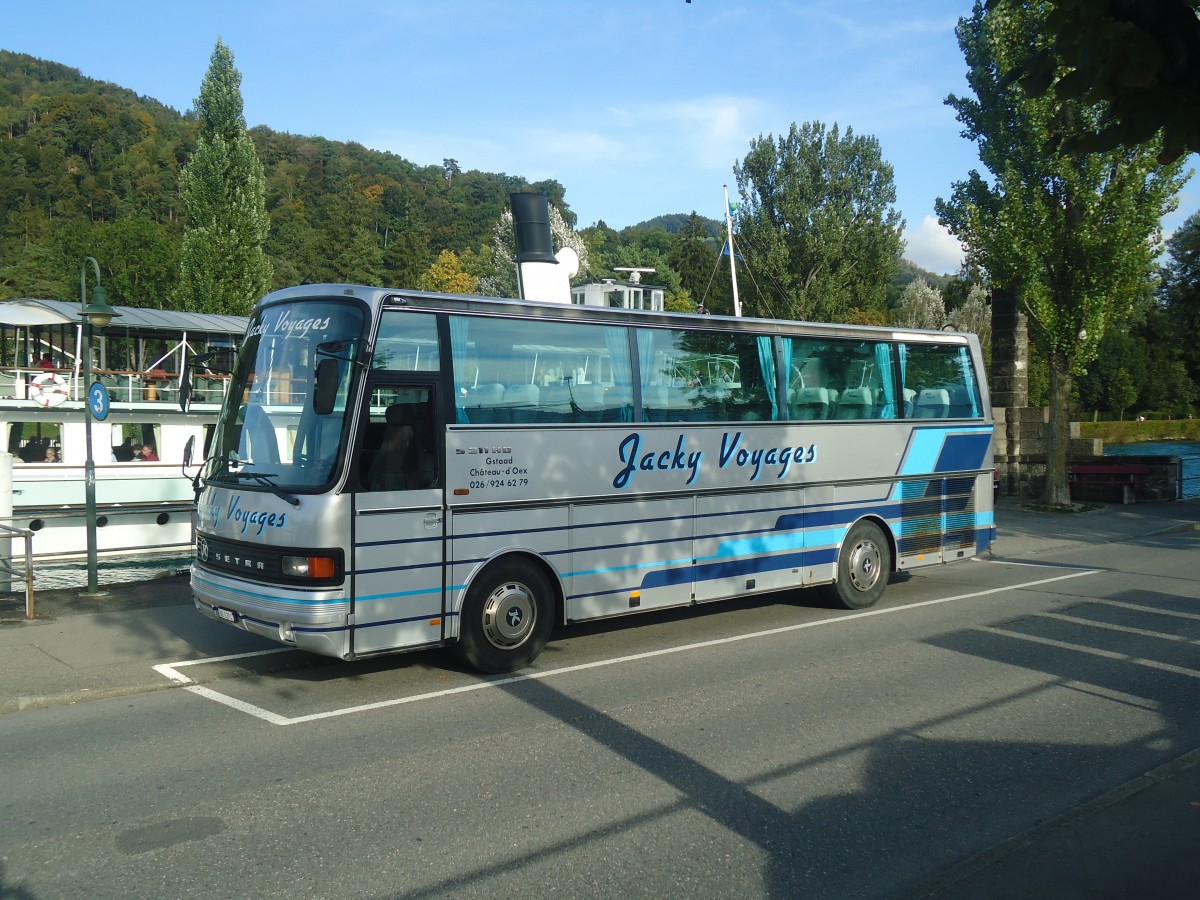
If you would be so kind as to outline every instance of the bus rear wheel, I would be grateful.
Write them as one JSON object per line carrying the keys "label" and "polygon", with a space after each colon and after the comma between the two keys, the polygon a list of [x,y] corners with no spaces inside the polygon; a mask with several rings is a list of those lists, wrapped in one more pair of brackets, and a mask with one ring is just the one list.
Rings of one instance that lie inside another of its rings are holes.
{"label": "bus rear wheel", "polygon": [[838,604],[848,609],[857,610],[871,607],[881,598],[891,571],[891,558],[890,547],[880,528],[872,522],[857,522],[849,531],[842,545],[837,564],[837,581],[827,587],[827,595]]}
{"label": "bus rear wheel", "polygon": [[546,645],[552,631],[554,602],[552,587],[546,575],[535,566],[519,560],[503,560],[486,569],[468,590],[461,613],[459,642],[453,647],[456,657],[464,664],[486,673],[502,673],[515,671],[531,663]]}

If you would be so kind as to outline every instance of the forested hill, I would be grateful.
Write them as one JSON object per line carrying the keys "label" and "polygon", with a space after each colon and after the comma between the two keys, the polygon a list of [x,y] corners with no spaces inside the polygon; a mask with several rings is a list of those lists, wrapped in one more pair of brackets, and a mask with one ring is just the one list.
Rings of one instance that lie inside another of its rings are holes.
{"label": "forested hill", "polygon": [[[194,149],[196,118],[113,84],[94,80],[67,66],[0,49],[0,299],[16,296],[75,297],[82,258],[91,255],[101,261],[110,302],[134,306],[167,307],[177,277],[181,229],[177,177]],[[259,125],[250,132],[265,170],[268,208],[272,223],[267,251],[274,265],[276,286],[325,280],[413,286],[441,250],[477,251],[489,242],[491,230],[514,190],[533,189],[547,194],[572,225],[574,218],[564,200],[564,188],[556,181],[531,183],[519,176],[458,170],[455,164],[418,165],[397,155],[315,137],[294,136]]]}

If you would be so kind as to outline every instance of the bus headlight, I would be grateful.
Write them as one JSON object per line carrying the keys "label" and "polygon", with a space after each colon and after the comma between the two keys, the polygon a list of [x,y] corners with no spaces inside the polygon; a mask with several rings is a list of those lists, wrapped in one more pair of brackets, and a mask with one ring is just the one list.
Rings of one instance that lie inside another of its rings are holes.
{"label": "bus headlight", "polygon": [[295,578],[327,580],[336,577],[338,573],[338,560],[331,556],[306,556],[284,555],[281,560],[281,571],[284,576]]}

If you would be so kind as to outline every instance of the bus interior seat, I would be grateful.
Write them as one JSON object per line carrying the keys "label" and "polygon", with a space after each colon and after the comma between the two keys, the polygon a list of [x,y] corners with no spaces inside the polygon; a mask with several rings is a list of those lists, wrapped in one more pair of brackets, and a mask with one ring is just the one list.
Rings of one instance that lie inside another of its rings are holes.
{"label": "bus interior seat", "polygon": [[547,422],[569,422],[574,421],[575,417],[572,406],[573,400],[570,386],[563,384],[554,384],[540,388],[538,421]]}
{"label": "bus interior seat", "polygon": [[847,388],[841,393],[835,413],[834,418],[842,420],[855,419],[874,419],[874,396],[871,388],[863,386],[864,387]]}
{"label": "bus interior seat", "polygon": [[828,418],[830,406],[830,390],[822,387],[802,387],[789,390],[789,415],[792,420],[822,420]]}
{"label": "bus interior seat", "polygon": [[512,422],[517,423],[528,423],[537,421],[540,391],[537,385],[529,383],[521,383],[508,385],[504,390],[502,402],[508,413]]}
{"label": "bus interior seat", "polygon": [[461,405],[466,412],[470,423],[494,423],[498,421],[498,408],[501,403],[504,392],[504,386],[499,383],[485,383],[469,389]]}
{"label": "bus interior seat", "polygon": [[366,485],[369,490],[399,490],[407,487],[405,464],[409,449],[413,441],[414,434],[412,404],[402,404],[390,405],[385,412],[385,426],[379,448],[371,461]]}
{"label": "bus interior seat", "polygon": [[949,410],[949,392],[945,389],[924,389],[917,396],[914,409],[914,418],[946,418]]}
{"label": "bus interior seat", "polygon": [[665,421],[667,402],[667,389],[665,385],[651,385],[643,387],[642,394],[644,417],[647,421]]}
{"label": "bus interior seat", "polygon": [[948,417],[953,418],[973,418],[978,417],[977,407],[972,398],[971,393],[965,385],[955,385],[948,388],[949,398],[949,404]]}
{"label": "bus interior seat", "polygon": [[598,383],[577,383],[569,388],[573,404],[570,421],[598,422],[603,420],[605,407],[605,385]]}
{"label": "bus interior seat", "polygon": [[916,393],[915,389],[903,388],[904,404],[904,418],[913,418]]}
{"label": "bus interior seat", "polygon": [[613,387],[605,387],[599,392],[597,409],[595,411],[596,420],[608,422],[625,421],[632,421],[633,415],[632,405],[628,390],[614,385]]}

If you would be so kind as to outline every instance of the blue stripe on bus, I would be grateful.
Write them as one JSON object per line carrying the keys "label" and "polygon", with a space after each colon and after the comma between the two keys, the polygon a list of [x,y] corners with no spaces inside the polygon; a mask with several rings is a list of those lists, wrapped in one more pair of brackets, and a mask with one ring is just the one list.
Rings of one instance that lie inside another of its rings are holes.
{"label": "blue stripe on bus", "polygon": [[797,568],[833,562],[837,556],[837,547],[828,547],[766,557],[758,557],[730,560],[696,566],[694,570],[690,568],[671,569],[647,574],[640,586],[642,590],[725,579],[733,577],[773,571],[789,568]]}
{"label": "blue stripe on bus", "polygon": [[391,592],[360,596],[357,598],[357,602],[368,602],[431,594],[435,593],[440,594],[442,591],[442,586],[438,585],[433,587],[416,589],[404,591]]}
{"label": "blue stripe on bus", "polygon": [[219,584],[202,576],[193,575],[193,579],[209,585],[213,588],[230,593],[239,594],[254,599],[308,606],[318,606],[340,604],[349,604],[349,598],[319,600],[308,600],[297,598],[283,597],[276,595],[269,595],[253,591],[235,588]]}
{"label": "blue stripe on bus", "polygon": [[[963,471],[982,468],[986,452],[990,445],[993,426],[917,426],[911,432],[897,474],[903,476],[921,475],[949,471]],[[951,461],[962,461],[961,465],[950,465]]]}
{"label": "blue stripe on bus", "polygon": [[982,467],[985,456],[991,448],[993,436],[989,433],[957,434],[948,434],[933,471],[937,473],[978,469]]}

